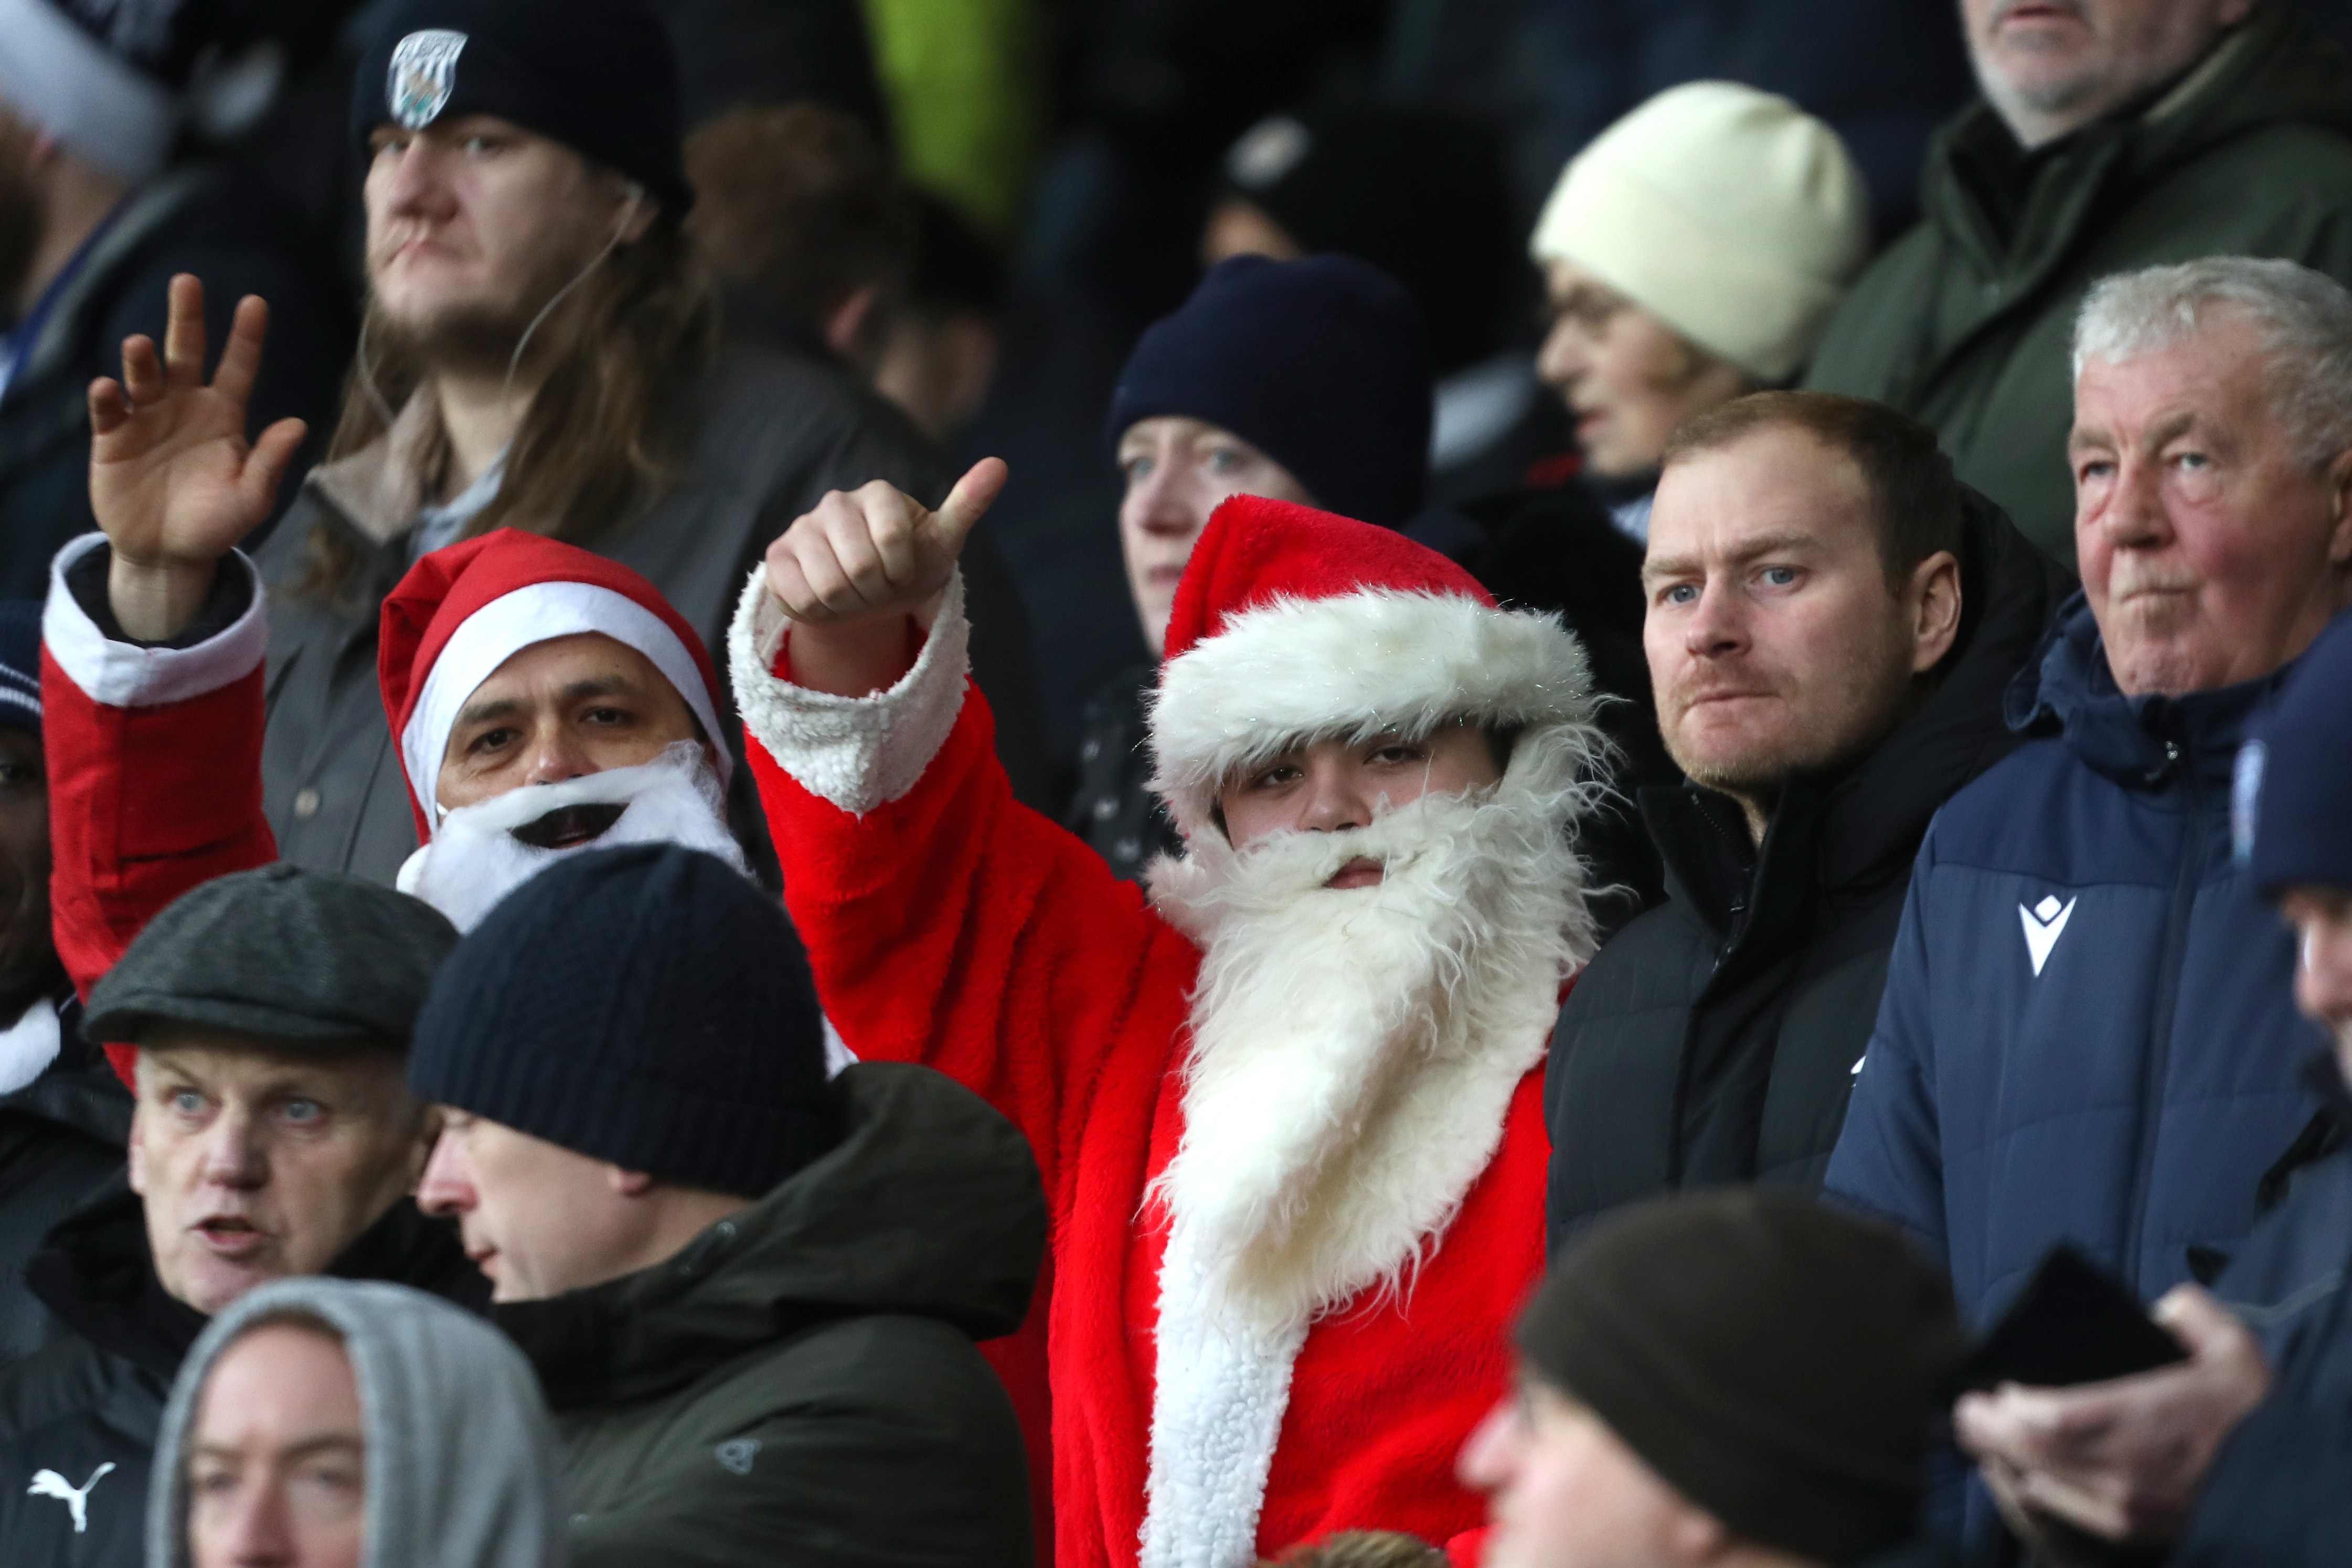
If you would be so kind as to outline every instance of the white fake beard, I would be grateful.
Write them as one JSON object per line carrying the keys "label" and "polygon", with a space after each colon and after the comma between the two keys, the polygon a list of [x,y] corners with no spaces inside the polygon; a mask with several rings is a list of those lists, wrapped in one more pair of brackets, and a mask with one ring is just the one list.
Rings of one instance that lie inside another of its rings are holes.
{"label": "white fake beard", "polygon": [[[1511,1096],[1547,1048],[1563,982],[1594,948],[1580,867],[1566,830],[1582,798],[1573,790],[1536,793],[1509,781],[1473,796],[1432,794],[1349,832],[1283,832],[1239,852],[1217,840],[1155,866],[1150,883],[1158,907],[1205,951],[1192,1009],[1181,1145],[1153,1189],[1210,1277],[1202,1283],[1259,1330],[1305,1322],[1370,1286],[1402,1291],[1498,1147]],[[1382,862],[1381,883],[1338,891],[1325,883],[1358,855]]]}
{"label": "white fake beard", "polygon": [[[446,812],[435,837],[404,863],[395,885],[443,912],[462,933],[472,930],[506,894],[556,861],[582,851],[642,842],[669,842],[716,855],[749,877],[748,862],[725,821],[722,789],[701,743],[680,740],[646,764],[599,772],[558,783],[519,788],[484,801]],[[620,817],[600,835],[577,844],[551,849],[524,842],[515,832],[567,806],[625,804]]]}

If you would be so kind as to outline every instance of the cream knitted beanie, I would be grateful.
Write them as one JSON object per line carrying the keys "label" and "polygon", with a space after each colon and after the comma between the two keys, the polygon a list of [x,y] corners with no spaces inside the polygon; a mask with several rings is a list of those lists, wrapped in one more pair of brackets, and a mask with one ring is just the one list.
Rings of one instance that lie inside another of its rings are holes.
{"label": "cream knitted beanie", "polygon": [[1836,301],[1870,254],[1867,196],[1862,175],[1833,131],[1784,99],[1728,82],[1696,82],[1663,91],[1617,121],[1570,162],[1543,209],[1529,248],[1539,265],[1564,260],[1590,272],[1701,347],[1768,383],[1783,382],[1803,364]]}

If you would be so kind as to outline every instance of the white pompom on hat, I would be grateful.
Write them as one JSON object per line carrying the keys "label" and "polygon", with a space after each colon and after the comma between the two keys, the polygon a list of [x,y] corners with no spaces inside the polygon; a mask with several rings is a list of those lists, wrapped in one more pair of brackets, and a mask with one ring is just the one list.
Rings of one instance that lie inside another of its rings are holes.
{"label": "white pompom on hat", "polygon": [[1696,82],[1666,89],[1619,120],[1570,162],[1543,209],[1529,246],[1539,266],[1564,260],[1597,277],[1698,346],[1768,383],[1785,382],[1809,357],[1836,301],[1870,256],[1868,195],[1861,172],[1834,131],[1783,98],[1730,82]]}

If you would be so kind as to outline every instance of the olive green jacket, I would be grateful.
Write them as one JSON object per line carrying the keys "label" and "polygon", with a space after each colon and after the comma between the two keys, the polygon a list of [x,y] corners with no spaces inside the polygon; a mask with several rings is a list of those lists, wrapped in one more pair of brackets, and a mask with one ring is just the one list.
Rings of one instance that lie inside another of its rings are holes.
{"label": "olive green jacket", "polygon": [[2092,282],[2115,272],[2210,255],[2244,254],[2295,259],[2352,284],[2352,57],[2319,37],[2285,0],[2270,0],[2184,77],[2151,99],[2026,155],[1989,106],[1979,100],[1937,134],[1923,181],[1924,217],[1865,273],[1835,313],[1807,374],[1807,386],[1886,401],[1934,426],[1963,478],[2003,507],[2029,538],[2064,562],[2074,562],[2072,478],[2064,450],[2072,415],[2071,333],[2074,314]]}
{"label": "olive green jacket", "polygon": [[537,1368],[565,1448],[573,1568],[1032,1568],[1034,1561],[1023,1438],[1006,1391],[971,1342],[1009,1333],[1023,1321],[1043,1254],[1046,1222],[1042,1187],[1029,1146],[1012,1124],[968,1091],[923,1067],[879,1063],[853,1066],[834,1082],[845,1131],[839,1145],[751,1207],[711,1227],[670,1261],[603,1285],[493,1310]]}

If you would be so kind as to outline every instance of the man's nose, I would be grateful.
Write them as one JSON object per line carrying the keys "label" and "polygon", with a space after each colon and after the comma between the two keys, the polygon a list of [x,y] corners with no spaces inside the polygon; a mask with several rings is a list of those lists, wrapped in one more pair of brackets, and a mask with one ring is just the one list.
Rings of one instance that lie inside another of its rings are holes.
{"label": "man's nose", "polygon": [[1497,1404],[1474,1430],[1456,1457],[1456,1477],[1465,1489],[1481,1493],[1496,1490],[1508,1477],[1507,1460],[1517,1414],[1508,1398]]}
{"label": "man's nose", "polygon": [[597,770],[580,736],[568,724],[549,724],[532,737],[523,783],[527,785],[559,783]]}
{"label": "man's nose", "polygon": [[268,1176],[268,1161],[259,1127],[250,1113],[232,1105],[224,1110],[204,1134],[202,1176],[210,1183],[235,1187],[260,1186]]}
{"label": "man's nose", "polygon": [[2163,465],[2128,454],[2118,460],[2117,474],[2102,504],[2095,521],[2115,548],[2147,549],[2161,546],[2171,538],[2171,528],[2162,495]]}
{"label": "man's nose", "polygon": [[1699,600],[1684,624],[1685,651],[1696,657],[1719,658],[1742,651],[1749,642],[1744,614],[1737,595],[1722,583],[1711,580],[1704,585]]}
{"label": "man's nose", "polygon": [[2315,931],[2303,939],[2295,981],[2295,998],[2304,1011],[2335,1033],[2352,1024],[2352,927]]}
{"label": "man's nose", "polygon": [[432,1216],[449,1217],[467,1212],[477,1205],[477,1197],[463,1155],[455,1137],[445,1131],[437,1139],[418,1185],[415,1198],[420,1209]]}
{"label": "man's nose", "polygon": [[448,187],[440,151],[425,137],[417,137],[403,149],[390,154],[394,163],[385,195],[392,213],[404,217],[445,217],[454,205],[454,199]]}
{"label": "man's nose", "polygon": [[250,1482],[241,1488],[234,1506],[236,1511],[223,1531],[226,1560],[237,1568],[291,1568],[298,1559],[283,1495],[276,1485]]}

